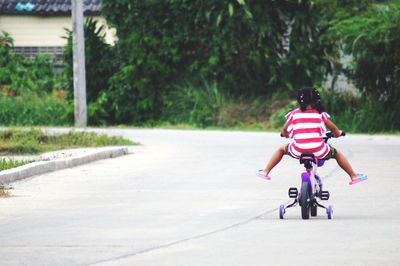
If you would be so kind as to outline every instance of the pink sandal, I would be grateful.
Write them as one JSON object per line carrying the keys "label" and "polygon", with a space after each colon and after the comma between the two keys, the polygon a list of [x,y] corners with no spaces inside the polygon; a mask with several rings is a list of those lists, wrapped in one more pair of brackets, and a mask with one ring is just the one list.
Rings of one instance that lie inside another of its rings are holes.
{"label": "pink sandal", "polygon": [[358,174],[358,178],[354,179],[349,182],[349,185],[353,185],[361,182],[367,180],[367,176],[363,174]]}
{"label": "pink sandal", "polygon": [[263,170],[261,169],[262,170],[258,170],[258,172],[256,174],[257,176],[263,179],[267,180],[271,180],[271,177],[269,176],[267,176],[263,174],[262,173]]}

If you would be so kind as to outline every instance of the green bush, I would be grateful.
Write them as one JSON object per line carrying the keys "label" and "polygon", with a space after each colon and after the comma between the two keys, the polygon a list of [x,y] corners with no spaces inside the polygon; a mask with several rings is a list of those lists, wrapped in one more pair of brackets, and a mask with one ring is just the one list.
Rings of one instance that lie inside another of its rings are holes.
{"label": "green bush", "polygon": [[[325,111],[331,115],[331,120],[342,130],[347,132],[366,133],[397,132],[400,127],[400,120],[396,119],[400,114],[400,109],[395,109],[387,113],[385,106],[381,103],[377,101],[372,101],[361,95],[356,95],[352,92],[337,92],[320,88],[318,89],[321,94],[322,103]],[[267,123],[266,128],[281,129],[285,122],[284,116],[289,111],[299,107],[296,100],[280,102],[279,97],[275,96],[275,100],[266,101],[270,109],[267,113]],[[283,103],[278,105],[274,109],[274,103]]]}
{"label": "green bush", "polygon": [[321,90],[322,100],[324,106],[327,112],[332,115],[332,119],[342,130],[352,132],[366,132],[370,133],[398,131],[400,127],[400,109],[392,109],[388,111],[386,106],[381,102],[373,100],[361,95],[357,96],[351,93],[341,93],[325,90]]}
{"label": "green bush", "polygon": [[38,96],[34,94],[25,94],[21,96],[10,96],[0,92],[0,125],[5,126],[20,126],[43,125],[50,125],[54,126],[67,125],[72,125],[72,118],[66,116],[66,112],[68,109],[68,102],[64,99],[57,98],[53,95]]}
{"label": "green bush", "polygon": [[62,82],[61,76],[55,74],[51,58],[45,55],[39,55],[32,60],[21,56],[13,52],[13,40],[9,34],[3,32],[0,36],[0,125],[4,126],[17,125],[66,125],[71,124],[71,120],[65,116],[68,104],[65,98],[65,93],[60,90]]}
{"label": "green bush", "polygon": [[[400,98],[400,1],[373,1],[363,0],[352,3],[353,8],[336,8],[331,20],[331,27],[327,35],[337,39],[341,46],[344,53],[352,56],[352,62],[344,67],[343,71],[355,85],[361,95],[357,97],[342,95],[330,95],[328,106],[336,114],[336,119],[350,130],[360,132],[373,132],[396,131],[400,130],[400,110],[398,106]],[[327,6],[340,1],[327,1]]]}
{"label": "green bush", "polygon": [[211,84],[204,82],[198,86],[186,82],[184,85],[178,86],[168,95],[164,98],[165,106],[162,116],[162,120],[175,124],[187,123],[195,126],[204,127],[218,124],[219,118],[219,114],[224,103],[224,97],[221,91],[216,84]]}
{"label": "green bush", "polygon": [[[109,98],[112,96],[108,93],[109,87],[109,82],[112,75],[116,70],[116,66],[118,59],[115,54],[115,49],[105,41],[105,26],[99,26],[96,20],[89,18],[84,22],[85,42],[85,54],[86,76],[86,90],[88,109],[88,123],[92,125],[103,125],[107,123],[113,123],[110,111],[111,107]],[[73,96],[73,58],[72,35],[71,31],[67,30],[66,38],[68,42],[64,52],[64,60],[65,64],[64,75],[68,81],[65,89],[69,92],[71,100]]]}
{"label": "green bush", "polygon": [[[102,4],[102,10],[109,23],[116,28],[118,36],[115,54],[119,61],[118,71],[113,75],[107,94],[115,123],[139,123],[150,120],[158,120],[166,105],[162,100],[164,95],[172,93],[177,85],[188,81],[193,84],[198,84],[204,81],[215,84],[225,93],[239,97],[270,94],[279,89],[292,89],[305,84],[320,83],[331,67],[326,53],[336,52],[330,40],[320,40],[322,30],[318,20],[323,15],[320,9],[310,1],[252,1],[234,0],[186,1],[168,0],[164,1],[104,0]],[[285,48],[284,39],[289,43]]]}
{"label": "green bush", "polygon": [[55,73],[51,57],[47,55],[38,55],[32,60],[19,55],[13,52],[13,40],[9,34],[3,31],[0,35],[0,89],[11,94],[16,94],[20,95],[26,93],[34,93],[40,95],[51,92],[54,90],[61,90],[61,88],[63,81],[61,76]]}
{"label": "green bush", "polygon": [[[390,108],[398,108],[398,103],[400,100],[400,1],[385,1],[385,3],[367,5],[367,9],[363,12],[355,14],[343,14],[339,13],[337,19],[332,21],[333,26],[332,30],[338,37],[341,41],[345,53],[353,56],[353,63],[346,69],[346,73],[354,81],[356,86],[368,99],[368,101],[379,101],[386,111],[391,112]],[[396,120],[400,120],[399,116]]]}

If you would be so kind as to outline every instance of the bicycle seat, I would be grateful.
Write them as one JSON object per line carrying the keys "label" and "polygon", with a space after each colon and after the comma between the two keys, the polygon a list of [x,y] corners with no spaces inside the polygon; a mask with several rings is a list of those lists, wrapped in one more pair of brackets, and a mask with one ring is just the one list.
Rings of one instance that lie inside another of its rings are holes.
{"label": "bicycle seat", "polygon": [[300,159],[300,164],[304,164],[306,168],[307,169],[311,169],[312,167],[311,163],[317,163],[317,159],[315,158],[314,154],[310,153],[303,153],[305,154],[301,154]]}
{"label": "bicycle seat", "polygon": [[302,164],[307,161],[316,162],[316,158],[315,158],[314,154],[310,153],[303,153],[302,155],[301,153],[300,159],[300,163]]}

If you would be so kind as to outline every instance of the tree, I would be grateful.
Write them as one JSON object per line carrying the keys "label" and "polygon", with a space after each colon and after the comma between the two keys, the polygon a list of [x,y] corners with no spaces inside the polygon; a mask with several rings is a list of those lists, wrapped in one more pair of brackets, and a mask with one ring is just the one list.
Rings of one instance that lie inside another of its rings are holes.
{"label": "tree", "polygon": [[400,3],[397,1],[389,1],[389,3],[371,4],[365,11],[352,16],[342,17],[332,21],[334,34],[339,35],[345,53],[353,56],[353,63],[347,70],[348,76],[354,80],[357,87],[363,94],[372,99],[381,102],[389,109],[396,106],[400,99]]}
{"label": "tree", "polygon": [[[109,23],[116,28],[119,40],[117,44],[119,67],[119,71],[113,75],[110,90],[116,120],[121,122],[157,119],[163,106],[163,96],[176,85],[184,82],[199,83],[206,81],[216,84],[227,93],[236,96],[245,96],[261,94],[269,94],[279,89],[292,89],[313,83],[321,83],[325,74],[332,69],[326,54],[334,50],[331,43],[320,39],[322,32],[318,23],[321,9],[315,6],[312,1],[216,0],[201,0],[197,1],[179,0],[148,1],[126,0],[103,0],[102,10]],[[289,39],[290,50],[285,46]]]}
{"label": "tree", "polygon": [[[85,57],[86,71],[88,112],[89,120],[89,124],[103,124],[112,118],[106,109],[110,109],[105,96],[109,88],[109,81],[111,77],[116,70],[116,64],[118,59],[114,57],[114,50],[112,46],[106,43],[105,36],[104,26],[99,26],[97,21],[89,18],[85,22],[84,26],[85,38]],[[64,58],[65,66],[64,73],[68,80],[67,87],[70,99],[73,95],[73,73],[72,50],[72,32],[66,28],[67,34],[65,37],[68,41],[67,45],[64,52]]]}

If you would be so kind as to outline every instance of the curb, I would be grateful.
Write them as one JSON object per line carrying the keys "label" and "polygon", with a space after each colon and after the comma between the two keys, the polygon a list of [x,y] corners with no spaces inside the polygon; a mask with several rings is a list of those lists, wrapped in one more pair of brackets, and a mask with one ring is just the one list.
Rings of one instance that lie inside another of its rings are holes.
{"label": "curb", "polygon": [[48,173],[54,171],[81,165],[97,160],[112,158],[128,154],[129,152],[128,148],[120,147],[118,148],[108,148],[100,150],[96,150],[83,155],[76,156],[68,158],[53,160],[55,161],[38,161],[14,168],[5,170],[0,172],[0,184],[7,184],[30,177],[37,175]]}

